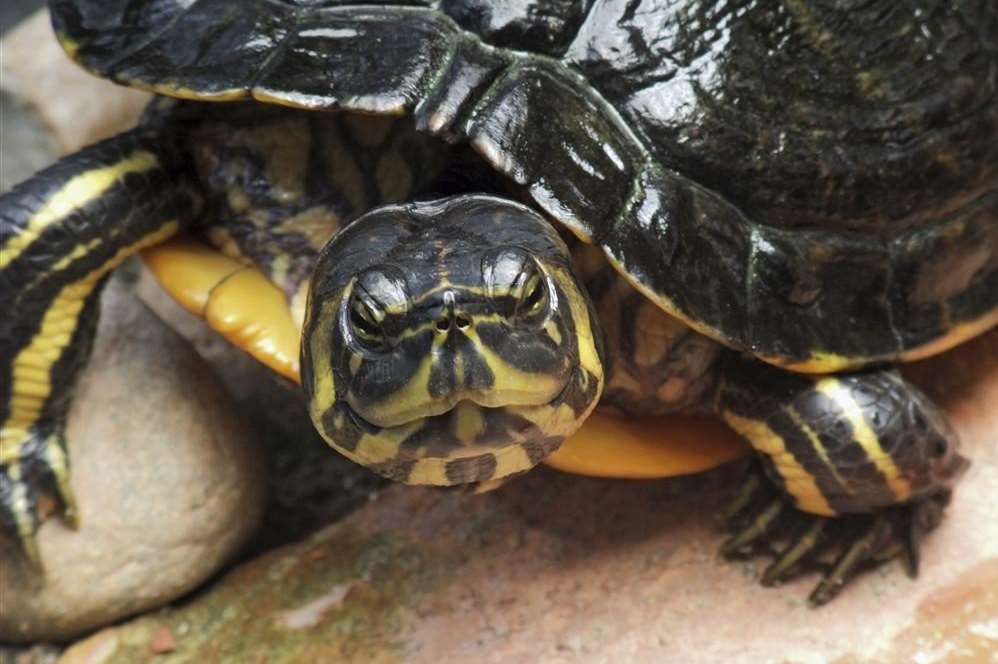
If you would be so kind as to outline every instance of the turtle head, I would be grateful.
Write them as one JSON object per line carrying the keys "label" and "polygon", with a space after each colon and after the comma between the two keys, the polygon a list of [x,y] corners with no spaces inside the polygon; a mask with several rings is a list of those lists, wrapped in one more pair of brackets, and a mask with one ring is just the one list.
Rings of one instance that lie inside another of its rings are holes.
{"label": "turtle head", "polygon": [[328,443],[348,457],[392,479],[415,484],[445,485],[496,480],[527,470],[552,451],[583,422],[600,396],[603,380],[598,327],[588,297],[574,275],[566,245],[543,217],[525,206],[492,196],[466,195],[434,201],[381,207],[357,219],[325,245],[314,271],[307,308],[302,347],[302,380],[313,422]]}

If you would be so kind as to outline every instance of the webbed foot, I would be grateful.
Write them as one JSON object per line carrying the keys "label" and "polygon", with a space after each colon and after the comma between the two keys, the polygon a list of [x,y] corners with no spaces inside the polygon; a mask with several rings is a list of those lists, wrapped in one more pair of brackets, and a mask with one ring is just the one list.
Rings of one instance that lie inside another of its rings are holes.
{"label": "webbed foot", "polygon": [[18,543],[28,563],[38,572],[44,571],[35,539],[35,534],[41,522],[54,512],[60,512],[64,521],[74,528],[77,522],[76,504],[69,483],[69,471],[64,437],[58,427],[36,426],[29,430],[0,430],[0,520],[0,532]]}
{"label": "webbed foot", "polygon": [[947,488],[934,494],[868,514],[852,514],[834,518],[810,514],[797,509],[790,498],[771,485],[760,470],[751,474],[743,488],[722,516],[731,535],[721,548],[721,554],[730,559],[747,558],[762,553],[774,559],[761,576],[762,586],[774,586],[811,571],[820,571],[822,578],[808,598],[812,606],[820,606],[834,599],[846,584],[859,573],[895,559],[901,559],[910,577],[917,576],[921,538],[940,523],[951,493]]}

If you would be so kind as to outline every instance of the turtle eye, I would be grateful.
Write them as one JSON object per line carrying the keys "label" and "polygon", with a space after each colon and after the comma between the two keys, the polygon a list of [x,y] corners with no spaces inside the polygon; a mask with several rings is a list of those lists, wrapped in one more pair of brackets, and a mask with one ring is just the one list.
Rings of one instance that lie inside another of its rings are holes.
{"label": "turtle eye", "polygon": [[539,316],[543,316],[546,311],[548,302],[548,291],[546,281],[540,271],[535,268],[524,280],[524,284],[520,290],[520,298],[515,311],[515,317],[533,319]]}
{"label": "turtle eye", "polygon": [[365,348],[371,350],[383,349],[386,345],[387,339],[382,327],[374,310],[359,297],[354,297],[350,306],[349,315],[350,331],[355,339]]}
{"label": "turtle eye", "polygon": [[536,260],[526,252],[518,248],[503,248],[487,256],[484,271],[488,291],[495,302],[497,309],[507,320],[534,321],[542,319],[548,311],[550,299],[546,277]]}

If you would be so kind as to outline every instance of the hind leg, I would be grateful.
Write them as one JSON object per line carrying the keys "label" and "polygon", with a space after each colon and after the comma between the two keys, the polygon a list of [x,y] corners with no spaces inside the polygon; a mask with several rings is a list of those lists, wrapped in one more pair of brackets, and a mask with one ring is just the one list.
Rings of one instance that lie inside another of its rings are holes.
{"label": "hind leg", "polygon": [[722,549],[729,557],[764,550],[776,557],[763,576],[763,583],[770,586],[816,566],[824,570],[823,578],[809,598],[816,606],[830,601],[857,571],[900,557],[912,576],[918,571],[920,539],[940,522],[952,488],[968,463],[956,452],[957,440],[944,415],[920,392],[891,370],[881,370],[831,377],[794,375],[754,362],[735,360],[728,362],[719,394],[719,408],[724,420],[759,451],[759,465],[725,516],[734,533]]}

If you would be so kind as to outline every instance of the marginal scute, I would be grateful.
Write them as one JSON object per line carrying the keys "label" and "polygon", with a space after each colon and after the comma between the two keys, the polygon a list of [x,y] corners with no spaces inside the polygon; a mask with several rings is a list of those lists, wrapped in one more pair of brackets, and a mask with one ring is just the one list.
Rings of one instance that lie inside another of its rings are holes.
{"label": "marginal scute", "polygon": [[[930,227],[907,233],[892,242],[891,249],[894,259],[894,285],[891,291],[892,307],[899,312],[898,319],[907,323],[899,329],[904,348],[913,349],[945,336],[947,331],[971,325],[977,320],[996,319],[998,311],[993,302],[998,287],[998,196],[997,192],[979,199],[956,214]],[[987,306],[990,301],[993,309],[989,317]]]}
{"label": "marginal scute", "polygon": [[476,40],[461,36],[457,41],[454,54],[426,97],[415,107],[414,114],[417,128],[455,140],[462,138],[460,132],[462,121],[472,109],[474,101],[480,98],[508,61],[500,54],[486,48]]}
{"label": "marginal scute", "polygon": [[[253,80],[254,97],[307,108],[332,108],[340,105],[376,113],[399,114],[410,110],[422,96],[427,85],[450,50],[454,35],[454,27],[434,13],[415,9],[369,7],[342,11],[314,12],[303,15],[281,45],[279,54],[273,56],[272,64]],[[405,12],[405,30],[398,30],[399,12]],[[316,76],[317,65],[336,75]],[[376,50],[377,56],[372,58],[372,48]]]}
{"label": "marginal scute", "polygon": [[[748,307],[746,324],[749,343],[761,346],[768,339],[782,339],[770,343],[767,354],[793,359],[805,359],[815,351],[834,349],[835,353],[852,358],[891,356],[899,350],[887,301],[890,286],[890,256],[882,244],[874,238],[856,233],[821,231],[790,231],[760,226],[754,239],[748,277],[752,284],[745,294]],[[845,321],[863,321],[862,325],[849,324]],[[844,321],[839,325],[828,325],[833,320]]]}
{"label": "marginal scute", "polygon": [[570,81],[563,71],[538,63],[507,69],[476,109],[464,131],[475,148],[496,167],[518,183],[526,186],[537,203],[581,237],[590,239],[600,231],[598,224],[613,218],[624,205],[631,188],[634,146],[626,144],[619,130],[596,106],[596,102]]}
{"label": "marginal scute", "polygon": [[554,56],[560,55],[574,37],[584,17],[584,10],[591,0],[504,0],[500,3],[489,0],[441,0],[440,8],[465,29],[479,34],[487,44],[515,49],[535,51]]}

